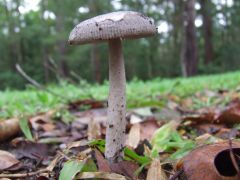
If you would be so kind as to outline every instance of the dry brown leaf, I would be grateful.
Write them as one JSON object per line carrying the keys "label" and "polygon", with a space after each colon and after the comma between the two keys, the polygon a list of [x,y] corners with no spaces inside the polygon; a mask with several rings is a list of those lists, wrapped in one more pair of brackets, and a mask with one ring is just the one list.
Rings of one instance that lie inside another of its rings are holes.
{"label": "dry brown leaf", "polygon": [[136,172],[139,167],[137,164],[131,161],[121,161],[117,163],[114,163],[110,164],[111,171],[115,173],[124,175],[126,177],[130,178],[132,180],[136,180],[137,178],[134,173]]}
{"label": "dry brown leaf", "polygon": [[125,180],[127,179],[123,176],[118,174],[105,172],[83,172],[76,176],[76,179],[89,179],[98,178],[102,179],[117,180]]}
{"label": "dry brown leaf", "polygon": [[55,129],[55,125],[51,122],[51,118],[55,112],[56,111],[52,110],[50,111],[49,111],[45,113],[41,113],[37,115],[30,118],[29,117],[29,122],[30,122],[33,129],[36,130],[42,130],[47,131],[45,132],[51,131]]}
{"label": "dry brown leaf", "polygon": [[51,162],[46,169],[50,172],[52,172],[55,167],[56,167],[57,163],[59,163],[59,161],[63,158],[64,158],[62,154],[58,153],[56,156]]}
{"label": "dry brown leaf", "polygon": [[165,173],[162,169],[161,164],[159,159],[154,159],[151,164],[148,170],[147,179],[148,180],[166,180],[168,179]]}
{"label": "dry brown leaf", "polygon": [[69,110],[75,111],[74,110],[80,111],[78,110],[85,107],[89,107],[91,109],[95,109],[102,108],[106,106],[106,102],[104,101],[99,101],[92,99],[87,99],[83,100],[79,100],[72,102],[71,102],[67,105],[69,106]]}
{"label": "dry brown leaf", "polygon": [[68,150],[72,148],[80,147],[89,145],[89,141],[85,140],[80,140],[82,141],[77,141],[69,143],[67,146],[67,148]]}
{"label": "dry brown leaf", "polygon": [[101,130],[100,123],[96,121],[93,119],[92,118],[89,122],[88,127],[88,134],[87,132],[88,136],[88,140],[99,139],[101,138]]}
{"label": "dry brown leaf", "polygon": [[136,115],[132,114],[130,117],[130,123],[133,124],[139,123],[145,121],[143,119]]}
{"label": "dry brown leaf", "polygon": [[95,153],[95,157],[97,161],[98,169],[99,171],[104,172],[111,172],[111,170],[108,163],[106,159],[104,159],[103,155],[99,151],[95,149],[94,151]]}
{"label": "dry brown leaf", "polygon": [[237,100],[234,100],[222,111],[219,114],[217,118],[217,123],[221,123],[230,124],[240,123],[240,101],[239,99],[235,99]]}
{"label": "dry brown leaf", "polygon": [[140,130],[140,134],[141,140],[148,139],[146,140],[150,141],[153,135],[158,128],[159,130],[160,125],[155,121],[157,120],[150,120],[146,121],[140,124],[141,126]]}
{"label": "dry brown leaf", "polygon": [[12,119],[0,121],[0,142],[5,140],[11,137],[16,135],[20,132],[19,119],[13,118],[15,119]]}
{"label": "dry brown leaf", "polygon": [[106,124],[107,116],[107,109],[105,108],[101,108],[103,109],[95,109],[84,111],[73,113],[73,114],[76,118],[76,119],[72,124],[75,126],[80,124],[87,125],[88,125],[90,120],[93,119],[97,122],[104,125]]}
{"label": "dry brown leaf", "polygon": [[127,142],[126,144],[131,147],[135,149],[138,145],[140,141],[140,125],[138,122],[137,124],[133,124],[133,125],[130,130],[128,137]]}
{"label": "dry brown leaf", "polygon": [[[190,180],[200,180],[198,179],[205,180],[218,180],[222,179],[223,180],[227,179],[232,180],[236,180],[240,178],[237,176],[235,168],[233,166],[232,161],[229,154],[229,147],[230,149],[229,141],[223,141],[225,142],[221,142],[209,145],[202,146],[194,150],[186,156],[183,160],[183,168],[185,176]],[[240,153],[240,142],[238,141],[233,141],[232,144],[233,150],[238,156]],[[221,158],[215,159],[220,156],[218,155],[223,152],[225,152],[224,156],[221,156]],[[226,173],[231,173],[227,176]]]}
{"label": "dry brown leaf", "polygon": [[6,169],[13,167],[15,165],[19,164],[20,162],[20,161],[16,159],[14,155],[6,151],[4,151],[0,150],[0,171],[4,170],[8,170]]}
{"label": "dry brown leaf", "polygon": [[215,137],[210,134],[206,133],[202,135],[197,137],[195,140],[196,144],[201,145],[207,144],[205,143],[212,138],[212,142],[213,140],[215,144],[216,143],[222,141],[222,140]]}

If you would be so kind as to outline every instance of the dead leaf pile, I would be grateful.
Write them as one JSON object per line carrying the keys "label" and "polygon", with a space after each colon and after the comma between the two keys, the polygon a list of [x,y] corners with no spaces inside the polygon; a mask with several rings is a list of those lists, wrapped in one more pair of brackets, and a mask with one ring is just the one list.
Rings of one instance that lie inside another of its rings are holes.
{"label": "dead leaf pile", "polygon": [[123,161],[115,164],[109,164],[104,156],[105,141],[106,127],[107,113],[106,102],[88,99],[76,101],[68,104],[65,108],[52,110],[29,117],[25,117],[26,121],[25,126],[20,126],[18,118],[0,122],[0,141],[4,142],[0,146],[0,178],[51,179],[70,179],[74,177],[80,179],[96,178],[103,179],[130,179],[165,180],[169,178],[176,179],[182,179],[187,178],[191,180],[200,179],[221,179],[228,178],[235,179],[239,178],[240,160],[240,143],[236,139],[240,137],[239,126],[234,124],[240,124],[240,100],[239,92],[225,90],[216,92],[205,90],[205,91],[183,99],[175,95],[168,94],[165,107],[147,107],[130,109],[127,114],[127,138]]}

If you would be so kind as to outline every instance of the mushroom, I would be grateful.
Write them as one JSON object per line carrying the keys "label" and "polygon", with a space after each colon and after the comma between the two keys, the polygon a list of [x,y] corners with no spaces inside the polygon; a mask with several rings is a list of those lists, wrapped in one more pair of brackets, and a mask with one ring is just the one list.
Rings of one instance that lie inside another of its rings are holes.
{"label": "mushroom", "polygon": [[104,41],[108,42],[109,48],[109,81],[110,89],[109,87],[108,108],[108,115],[106,137],[106,143],[105,156],[107,160],[111,163],[118,162],[122,160],[123,156],[123,149],[125,144],[126,124],[126,120],[125,116],[126,110],[126,79],[125,74],[124,61],[122,49],[122,39],[134,39],[149,36],[156,34],[157,30],[152,19],[143,15],[143,14],[137,12],[127,11],[121,11],[117,12],[114,12],[98,16],[84,21],[78,24],[71,32],[69,38],[69,44],[80,44],[95,43]]}

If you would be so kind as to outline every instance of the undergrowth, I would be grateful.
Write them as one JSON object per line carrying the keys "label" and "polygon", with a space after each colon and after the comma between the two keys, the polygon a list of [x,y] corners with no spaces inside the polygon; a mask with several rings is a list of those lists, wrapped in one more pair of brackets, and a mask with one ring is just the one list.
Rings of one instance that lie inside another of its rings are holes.
{"label": "undergrowth", "polygon": [[[29,85],[28,85],[24,91],[10,90],[0,91],[0,119],[4,119],[23,114],[28,115],[34,114],[38,112],[42,112],[47,111],[53,108],[59,108],[68,102],[82,99],[93,98],[99,100],[106,100],[108,95],[108,82],[106,82],[102,85],[96,85],[98,84],[91,85],[85,82],[80,83],[77,85],[70,84],[62,81],[59,85],[50,85],[46,88],[55,93],[53,94],[43,90],[39,90]],[[190,96],[199,91],[203,91],[204,89],[211,90],[223,90],[236,89],[240,83],[240,71],[222,74],[205,76],[201,76],[190,78],[163,79],[159,78],[149,81],[143,81],[135,79],[128,83],[127,88],[127,100],[128,108],[147,106],[162,106],[166,103],[166,94],[172,94],[182,98]]]}

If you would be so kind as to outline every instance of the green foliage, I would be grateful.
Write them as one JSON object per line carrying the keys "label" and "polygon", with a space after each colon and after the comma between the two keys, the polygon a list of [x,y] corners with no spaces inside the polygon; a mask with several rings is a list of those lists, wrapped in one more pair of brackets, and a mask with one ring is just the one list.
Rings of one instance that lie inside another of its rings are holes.
{"label": "green foliage", "polygon": [[[113,0],[101,1],[92,0],[86,1],[73,0],[69,1],[65,0],[55,1],[40,0],[38,10],[22,12],[21,9],[27,6],[24,0],[19,1],[15,0],[8,1],[0,0],[0,64],[0,89],[14,89],[12,88],[24,89],[26,81],[16,72],[15,65],[16,63],[20,64],[29,76],[41,83],[53,83],[60,78],[67,79],[72,78],[69,72],[74,71],[82,78],[90,82],[95,82],[93,74],[93,63],[91,60],[92,45],[80,46],[71,46],[67,45],[67,41],[69,33],[76,24],[88,18],[107,12],[121,10],[133,10],[141,12],[153,18],[158,26],[163,22],[170,25],[168,32],[164,32],[151,38],[142,39],[130,41],[124,41],[124,51],[126,62],[127,79],[130,80],[136,77],[141,80],[145,80],[162,77],[175,77],[181,75],[181,67],[180,63],[181,51],[181,29],[182,27],[180,19],[182,12],[182,7],[170,2],[163,0],[149,1],[151,0],[133,1],[125,0],[117,1]],[[217,5],[213,2],[209,4],[208,10],[212,18],[213,24],[213,33],[212,37],[214,49],[214,61],[208,64],[204,64],[204,35],[202,27],[197,28],[199,51],[199,74],[220,73],[232,70],[236,70],[240,68],[239,58],[240,46],[239,29],[240,20],[239,16],[240,8],[240,3],[235,0],[231,6],[223,3]],[[107,44],[101,43],[98,47],[99,53],[101,82],[108,78],[108,52]],[[48,60],[55,59],[55,70],[53,70],[53,65]],[[226,25],[220,23],[220,19],[226,19]],[[199,16],[201,12],[199,9],[196,14]],[[65,70],[66,75],[61,71]]]}
{"label": "green foliage", "polygon": [[176,124],[175,122],[169,122],[158,129],[153,135],[151,143],[153,147],[152,150],[152,157],[154,158],[158,157],[158,153],[162,151],[175,151],[175,152],[171,154],[170,159],[178,159],[183,157],[190,151],[196,147],[196,144],[191,140],[182,139],[182,138],[174,128],[175,128]]}
{"label": "green foliage", "polygon": [[74,179],[75,175],[80,172],[83,168],[85,164],[85,161],[71,160],[69,161],[64,163],[64,165],[61,171],[60,172],[59,180],[70,180]]}
{"label": "green foliage", "polygon": [[[130,149],[126,147],[124,149],[124,159],[129,161],[133,161],[136,162],[141,165],[145,165],[144,166],[150,163],[151,161],[151,159],[149,157],[145,156],[141,156],[137,154],[137,153]],[[103,154],[105,151],[105,140],[94,140],[90,142],[89,145],[95,147],[101,151]]]}
{"label": "green foliage", "polygon": [[[59,110],[57,115],[60,116],[65,117],[66,122],[70,122],[72,118],[68,114],[62,107],[64,103],[68,103],[70,101],[89,98],[94,98],[98,100],[107,100],[109,84],[107,82],[102,85],[91,85],[84,83],[77,86],[67,83],[62,83],[58,86],[49,84],[48,89],[60,95],[64,95],[65,99],[54,95],[42,90],[38,90],[30,86],[26,91],[14,91],[8,90],[0,92],[0,118],[9,118],[14,116],[29,115],[39,112],[45,112],[51,109]],[[240,72],[233,72],[235,73],[230,73],[207,76],[202,76],[186,79],[182,78],[172,79],[157,79],[149,81],[134,80],[127,84],[127,102],[128,108],[150,106],[162,106],[167,102],[166,94],[173,94],[183,98],[191,95],[198,91],[202,91],[202,89],[216,90],[221,89],[234,89],[239,85],[240,79]],[[214,101],[212,98],[209,103]],[[198,105],[201,106],[201,101]]]}
{"label": "green foliage", "polygon": [[33,137],[29,126],[28,121],[26,118],[21,118],[19,122],[19,123],[21,130],[25,136],[28,140],[33,141]]}

